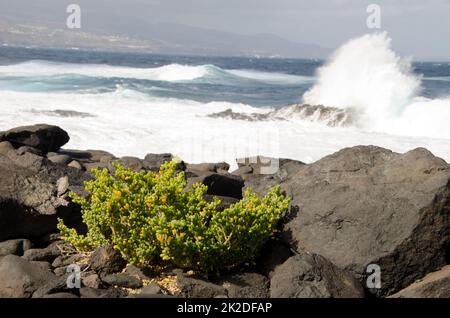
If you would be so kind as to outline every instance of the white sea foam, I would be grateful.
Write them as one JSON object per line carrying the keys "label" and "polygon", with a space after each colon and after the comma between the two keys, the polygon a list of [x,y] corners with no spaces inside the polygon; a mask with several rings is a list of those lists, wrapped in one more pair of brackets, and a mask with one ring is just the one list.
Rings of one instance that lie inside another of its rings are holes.
{"label": "white sea foam", "polygon": [[[17,126],[38,123],[45,123],[58,125],[69,132],[71,139],[66,147],[81,149],[105,149],[117,155],[134,155],[142,157],[147,153],[171,152],[190,162],[220,161],[235,162],[235,158],[260,154],[270,156],[293,158],[307,162],[313,161],[344,147],[366,144],[373,144],[387,147],[395,151],[404,152],[419,146],[427,148],[450,161],[450,140],[418,137],[405,137],[365,132],[355,128],[333,128],[317,123],[298,120],[258,122],[235,121],[223,119],[209,118],[208,114],[225,110],[230,108],[237,112],[263,112],[247,105],[220,102],[202,103],[184,100],[155,98],[133,91],[120,89],[113,93],[95,94],[0,92],[3,108],[0,114],[0,131]],[[77,118],[52,116],[51,110],[74,110],[94,115],[94,117]]]}

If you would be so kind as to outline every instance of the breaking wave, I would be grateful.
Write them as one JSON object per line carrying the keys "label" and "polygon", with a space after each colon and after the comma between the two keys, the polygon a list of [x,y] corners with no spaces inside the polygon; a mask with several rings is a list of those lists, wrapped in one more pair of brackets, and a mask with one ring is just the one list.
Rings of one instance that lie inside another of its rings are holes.
{"label": "breaking wave", "polygon": [[65,76],[81,76],[99,78],[116,78],[175,82],[179,82],[200,80],[208,82],[227,82],[239,80],[244,81],[256,81],[264,83],[285,85],[312,82],[314,78],[305,76],[293,75],[281,73],[273,73],[251,70],[226,70],[213,65],[200,65],[196,66],[190,65],[170,64],[153,68],[142,68],[106,65],[102,64],[78,64],[62,63],[36,60],[12,65],[0,66],[0,77],[59,77],[59,79]]}
{"label": "breaking wave", "polygon": [[[328,63],[317,71],[318,80],[314,86],[302,96],[305,103],[316,105],[325,105],[350,110],[358,114],[359,119],[358,124],[366,130],[412,136],[425,136],[439,138],[450,138],[450,97],[443,96],[439,98],[429,99],[420,96],[422,77],[414,74],[409,60],[398,56],[391,48],[391,41],[386,32],[365,35],[349,41],[335,52]],[[447,80],[442,76],[439,80]]]}

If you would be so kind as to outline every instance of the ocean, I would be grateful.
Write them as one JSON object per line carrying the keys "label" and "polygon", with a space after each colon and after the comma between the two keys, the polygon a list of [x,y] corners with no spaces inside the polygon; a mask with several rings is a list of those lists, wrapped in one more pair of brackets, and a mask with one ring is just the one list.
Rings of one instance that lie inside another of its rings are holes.
{"label": "ocean", "polygon": [[[450,62],[413,62],[392,52],[390,38],[384,33],[368,35],[348,41],[327,60],[235,57],[166,56],[150,54],[28,48],[0,47],[0,130],[38,123],[56,124],[67,131],[72,138],[66,148],[107,150],[118,156],[132,155],[142,157],[148,153],[173,153],[188,162],[203,162],[226,161],[234,165],[236,158],[258,154],[312,162],[345,147],[371,144],[402,152],[423,146],[450,162]],[[287,106],[302,103],[327,106],[333,108],[307,108]]]}

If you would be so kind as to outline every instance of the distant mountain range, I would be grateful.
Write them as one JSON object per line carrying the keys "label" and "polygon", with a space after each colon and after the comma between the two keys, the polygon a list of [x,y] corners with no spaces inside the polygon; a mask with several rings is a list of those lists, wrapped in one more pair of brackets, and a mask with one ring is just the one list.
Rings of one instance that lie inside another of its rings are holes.
{"label": "distant mountain range", "polygon": [[272,34],[242,35],[221,31],[170,23],[148,24],[137,29],[142,31],[134,33],[133,37],[123,34],[108,34],[104,32],[83,29],[77,30],[50,27],[45,25],[16,23],[12,23],[1,19],[0,24],[0,45],[41,47],[50,48],[72,48],[106,50],[135,51],[143,51],[152,53],[232,56],[288,57],[303,58],[324,58],[330,53],[329,49],[312,44],[295,43]]}
{"label": "distant mountain range", "polygon": [[50,48],[78,48],[108,50],[150,50],[154,46],[147,41],[142,41],[121,36],[103,35],[75,30],[56,28],[52,28],[45,26],[40,26],[28,24],[10,24],[0,20],[0,44],[4,46],[8,45],[13,46],[39,47]]}

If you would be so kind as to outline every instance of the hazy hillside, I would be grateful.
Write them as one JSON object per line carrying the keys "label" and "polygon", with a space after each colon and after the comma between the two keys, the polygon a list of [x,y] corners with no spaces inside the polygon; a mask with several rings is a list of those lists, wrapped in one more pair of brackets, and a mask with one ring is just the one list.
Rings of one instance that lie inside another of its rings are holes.
{"label": "hazy hillside", "polygon": [[91,30],[73,30],[36,24],[13,23],[1,18],[0,23],[0,44],[5,45],[46,47],[57,48],[82,48],[112,50],[136,50],[156,53],[177,54],[212,55],[224,55],[247,56],[320,58],[328,55],[329,50],[315,45],[295,43],[271,34],[243,35],[214,30],[167,23],[155,24],[136,25],[137,32],[131,37],[124,34],[108,34],[104,32]]}

